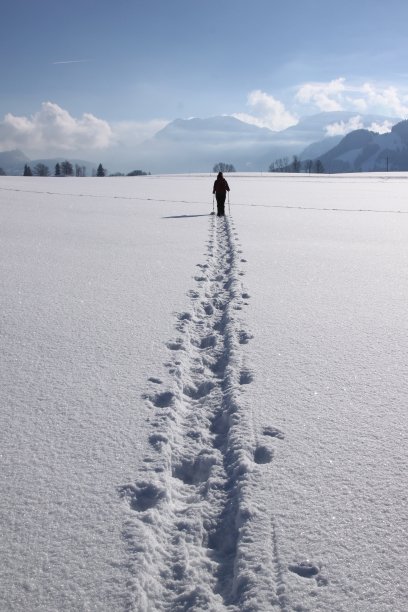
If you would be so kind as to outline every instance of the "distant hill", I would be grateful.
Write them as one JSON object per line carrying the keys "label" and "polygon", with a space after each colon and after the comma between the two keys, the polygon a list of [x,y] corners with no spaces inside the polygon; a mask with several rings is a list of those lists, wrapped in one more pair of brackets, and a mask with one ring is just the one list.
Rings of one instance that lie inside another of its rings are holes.
{"label": "distant hill", "polygon": [[87,175],[91,176],[93,170],[97,168],[97,163],[80,159],[63,157],[40,159],[31,159],[24,154],[21,150],[16,149],[8,151],[0,152],[0,167],[4,170],[7,175],[22,175],[23,173],[25,163],[29,165],[33,171],[36,164],[41,163],[45,164],[49,169],[51,174],[54,174],[55,165],[63,161],[68,160],[73,165],[74,169],[76,164],[81,167],[85,167]]}
{"label": "distant hill", "polygon": [[[291,158],[295,154],[304,159],[316,157],[325,153],[341,140],[341,136],[328,136],[330,125],[350,122],[358,114],[344,111],[328,112],[302,118],[296,125],[279,132],[243,122],[233,116],[220,116],[203,119],[175,119],[142,145],[137,152],[138,165],[149,168],[151,172],[210,172],[215,164],[220,161],[233,164],[237,170],[257,171],[266,170],[275,159],[285,157]],[[390,119],[384,116],[372,115],[367,116],[359,115],[362,125],[369,126],[374,122],[381,123]],[[308,148],[313,145],[309,152]]]}
{"label": "distant hill", "polygon": [[[279,132],[246,123],[232,116],[218,116],[207,118],[177,119],[168,124],[151,138],[127,153],[132,159],[132,168],[144,168],[153,173],[210,172],[218,162],[233,164],[237,171],[266,171],[274,160],[286,158],[290,162],[294,154],[303,160],[320,158],[326,169],[331,168],[333,172],[354,171],[361,169],[385,168],[380,158],[374,160],[375,150],[364,148],[372,144],[395,152],[389,155],[389,162],[397,169],[403,162],[403,156],[396,153],[398,143],[402,142],[397,131],[382,135],[369,132],[372,136],[356,136],[346,140],[340,135],[329,135],[337,132],[344,132],[354,123],[368,128],[372,125],[390,121],[397,124],[398,119],[375,115],[364,115],[343,111],[337,111],[318,114],[301,118],[297,124]],[[64,161],[66,157],[57,157],[42,159],[30,159],[20,150],[0,152],[0,165],[7,174],[22,174],[25,162],[33,168],[38,163],[46,164],[53,175],[56,163]],[[91,175],[97,164],[93,162],[75,158],[67,158],[74,165],[85,166],[87,175]],[[108,151],[104,155],[107,166],[118,167],[119,151],[113,153]],[[366,128],[355,132],[367,133]],[[357,153],[363,147],[365,152]]]}
{"label": "distant hill", "polygon": [[24,165],[30,162],[30,159],[21,151],[17,149],[13,150],[0,152],[0,167],[4,170],[6,174],[11,175],[19,175],[23,173]]}
{"label": "distant hill", "polygon": [[332,136],[319,141],[313,143],[304,149],[299,155],[300,160],[315,159],[319,158],[333,148],[342,140],[343,136]]}
{"label": "distant hill", "polygon": [[158,132],[154,137],[143,143],[138,154],[139,165],[147,167],[154,172],[209,172],[217,162],[231,163],[238,169],[252,170],[254,161],[262,153],[266,153],[273,145],[274,133],[268,129],[245,123],[233,117],[227,116],[202,119],[177,119]]}
{"label": "distant hill", "polygon": [[389,170],[398,171],[408,170],[408,121],[404,120],[393,126],[390,133],[380,134],[367,130],[361,129],[353,131],[346,135],[337,145],[320,157],[326,172],[339,172],[382,171],[388,168]]}
{"label": "distant hill", "polygon": [[217,116],[204,119],[197,118],[187,119],[177,119],[168,124],[155,135],[155,139],[163,140],[184,139],[190,139],[191,134],[201,134],[207,139],[212,140],[215,136],[232,138],[230,137],[261,140],[269,140],[273,133],[271,130],[246,123],[232,116]]}

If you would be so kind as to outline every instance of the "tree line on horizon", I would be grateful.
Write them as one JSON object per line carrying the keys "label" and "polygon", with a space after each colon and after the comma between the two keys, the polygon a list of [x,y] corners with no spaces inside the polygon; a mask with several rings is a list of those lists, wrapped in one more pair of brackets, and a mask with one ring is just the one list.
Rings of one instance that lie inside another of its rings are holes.
{"label": "tree line on horizon", "polygon": [[[322,173],[326,172],[320,159],[315,160],[309,159],[302,161],[298,156],[294,155],[291,162],[285,157],[277,159],[270,164],[268,170],[270,172],[278,172],[297,173],[301,172],[310,173]],[[58,177],[66,177],[70,176],[83,177],[87,175],[86,166],[74,165],[66,160],[55,165],[53,176]],[[109,175],[107,171],[100,162],[97,168],[92,171],[92,176],[100,177],[109,176],[115,177],[124,176],[144,176],[152,174],[141,170],[134,170],[126,174],[118,172]],[[40,162],[35,165],[33,170],[29,164],[24,164],[23,176],[35,176],[48,177],[52,175],[48,166]],[[231,173],[236,172],[234,165],[230,163],[219,162],[213,166],[213,172]],[[0,176],[7,174],[0,166]]]}
{"label": "tree line on horizon", "polygon": [[[73,176],[80,177],[86,177],[87,175],[86,166],[74,165],[67,160],[56,164],[52,175],[49,168],[49,167],[43,163],[36,164],[33,169],[29,164],[24,164],[23,176],[36,176],[47,177],[51,176],[60,177],[69,177]],[[150,172],[146,172],[142,170],[134,170],[125,175],[125,174],[119,172],[109,175],[110,176],[143,176],[150,175]],[[92,171],[92,176],[101,177],[108,176],[107,169],[106,170],[100,162],[97,168]],[[2,168],[0,168],[0,175],[7,175]]]}
{"label": "tree line on horizon", "polygon": [[280,158],[271,163],[268,169],[271,172],[276,172],[297,173],[301,172],[310,173],[322,173],[326,172],[320,159],[315,160],[309,159],[303,161],[296,155],[294,155],[291,163],[288,157]]}
{"label": "tree line on horizon", "polygon": [[[301,161],[298,156],[294,155],[291,163],[287,157],[278,159],[271,163],[268,169],[271,172],[278,172],[297,173],[301,172],[312,173],[324,173],[325,171],[322,162],[319,160],[314,160],[310,159]],[[236,172],[234,165],[223,162],[218,162],[213,168],[214,173],[222,172],[229,173]]]}

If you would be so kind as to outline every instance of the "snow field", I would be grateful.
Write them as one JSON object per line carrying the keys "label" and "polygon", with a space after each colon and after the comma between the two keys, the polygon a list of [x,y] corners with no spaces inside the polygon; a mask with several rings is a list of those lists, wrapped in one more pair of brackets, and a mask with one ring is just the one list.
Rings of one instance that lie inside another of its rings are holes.
{"label": "snow field", "polygon": [[1,311],[2,321],[0,518],[2,522],[0,584],[3,595],[1,610],[196,610],[405,612],[408,593],[406,467],[408,460],[407,316],[408,208],[406,175],[294,176],[231,175],[231,218],[210,217],[212,176],[144,177],[140,179],[31,179],[0,177]]}
{"label": "snow field", "polygon": [[[253,374],[245,365],[240,348],[253,337],[239,318],[249,298],[243,287],[237,236],[232,219],[211,217],[207,261],[197,266],[196,289],[190,290],[191,309],[178,315],[178,337],[167,346],[172,355],[168,367],[175,381],[171,390],[163,390],[160,379],[150,377],[152,391],[145,396],[154,413],[149,439],[152,449],[145,458],[145,472],[142,479],[121,489],[123,496],[128,499],[131,511],[125,533],[134,555],[134,566],[133,609],[179,610],[186,609],[241,610],[272,606],[279,601],[271,552],[260,537],[258,515],[262,509],[254,503],[262,465],[270,462],[273,452],[266,443],[257,445],[252,427],[251,411],[245,398],[245,388],[252,382]],[[271,427],[265,429],[265,436],[280,435]],[[260,564],[254,549],[263,556],[264,564]]]}
{"label": "snow field", "polygon": [[[163,219],[179,210],[160,203],[140,202],[112,198],[117,189],[110,181],[103,185],[90,181],[46,180],[27,182],[21,177],[3,177],[7,191],[0,190],[0,292],[1,314],[0,423],[0,520],[1,524],[0,607],[1,611],[114,610],[125,609],[128,556],[122,540],[123,507],[116,488],[132,477],[148,442],[145,421],[149,411],[141,397],[151,370],[156,372],[165,382],[167,373],[163,363],[164,340],[173,334],[173,312],[188,306],[191,268],[187,262],[201,257],[206,226],[201,219]],[[132,196],[133,182],[123,195]]]}
{"label": "snow field", "polygon": [[[288,609],[314,610],[403,611],[407,597],[405,535],[407,520],[405,465],[408,459],[406,356],[408,351],[406,309],[407,297],[408,209],[406,176],[385,177],[365,175],[324,178],[307,183],[307,177],[271,183],[269,194],[254,179],[252,191],[255,202],[263,203],[249,215],[244,207],[234,207],[234,216],[247,262],[245,280],[252,297],[247,319],[255,339],[245,348],[256,373],[250,390],[259,429],[273,413],[273,424],[286,434],[268,468],[270,493],[269,515],[273,515]],[[327,582],[326,586],[290,572],[290,565],[304,560],[316,565]],[[268,208],[268,195],[270,204],[289,202],[303,206],[299,210]]]}

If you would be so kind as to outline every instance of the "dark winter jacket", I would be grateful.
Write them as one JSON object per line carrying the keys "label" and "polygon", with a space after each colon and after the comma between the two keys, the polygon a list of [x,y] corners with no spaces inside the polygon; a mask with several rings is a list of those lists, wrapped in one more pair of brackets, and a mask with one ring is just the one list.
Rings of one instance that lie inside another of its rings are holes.
{"label": "dark winter jacket", "polygon": [[229,193],[230,189],[229,186],[226,180],[222,177],[221,178],[217,178],[214,183],[213,192],[214,194],[223,193],[225,194],[228,190]]}

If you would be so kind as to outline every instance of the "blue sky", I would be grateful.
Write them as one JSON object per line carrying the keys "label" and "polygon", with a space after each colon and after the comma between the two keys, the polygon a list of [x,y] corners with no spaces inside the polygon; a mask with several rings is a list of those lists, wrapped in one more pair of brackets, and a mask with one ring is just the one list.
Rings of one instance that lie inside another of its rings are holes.
{"label": "blue sky", "polygon": [[28,132],[35,136],[41,123],[42,135],[30,139],[33,150],[45,146],[45,124],[64,123],[67,131],[71,122],[72,140],[68,137],[65,148],[80,146],[82,134],[84,148],[102,147],[114,136],[133,133],[135,143],[173,118],[230,114],[277,130],[294,123],[302,115],[337,109],[380,113],[392,116],[408,116],[408,3],[404,0],[306,0],[279,1],[271,0],[110,0],[72,0],[64,3],[47,0],[2,0],[0,29],[1,74],[0,87],[0,149],[26,144]]}

